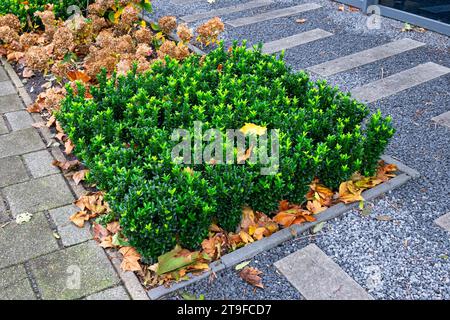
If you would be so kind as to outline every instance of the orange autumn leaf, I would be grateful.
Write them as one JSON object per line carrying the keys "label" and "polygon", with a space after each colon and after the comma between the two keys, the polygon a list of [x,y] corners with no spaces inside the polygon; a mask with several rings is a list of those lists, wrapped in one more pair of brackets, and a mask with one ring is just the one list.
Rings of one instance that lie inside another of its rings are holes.
{"label": "orange autumn leaf", "polygon": [[75,173],[74,173],[72,177],[76,185],[77,185],[83,180],[85,180],[86,174],[90,171],[86,169],[84,169],[79,171]]}
{"label": "orange autumn leaf", "polygon": [[358,201],[363,201],[364,199],[361,194],[364,189],[363,189],[356,187],[352,181],[347,181],[340,184],[339,189],[339,201],[346,203],[350,203]]}
{"label": "orange autumn leaf", "polygon": [[243,242],[247,244],[250,243],[254,242],[254,239],[246,232],[242,230],[239,233],[239,235]]}
{"label": "orange autumn leaf", "polygon": [[67,76],[70,81],[77,81],[77,80],[87,83],[91,80],[91,79],[92,78],[82,71],[76,70],[78,71],[71,71],[67,72]]}
{"label": "orange autumn leaf", "polygon": [[81,164],[78,160],[62,161],[57,160],[53,160],[51,164],[57,167],[58,167],[64,171],[72,170],[73,169],[77,167]]}
{"label": "orange autumn leaf", "polygon": [[81,228],[84,227],[84,223],[90,219],[90,215],[85,211],[79,211],[72,215],[71,215],[69,219],[77,226]]}
{"label": "orange autumn leaf", "polygon": [[99,245],[100,246],[105,249],[109,248],[113,248],[115,247],[113,243],[112,242],[112,237],[113,236],[109,235],[103,239]]}
{"label": "orange autumn leaf", "polygon": [[306,205],[307,210],[311,212],[313,214],[317,214],[324,211],[325,210],[329,208],[325,206],[322,206],[321,202],[318,200],[311,200],[313,201],[308,201]]}
{"label": "orange autumn leaf", "polygon": [[93,232],[93,237],[95,241],[102,242],[108,235],[109,237],[110,233],[105,227],[104,228],[101,224],[97,223],[93,226],[92,230]]}
{"label": "orange autumn leaf", "polygon": [[140,254],[137,252],[135,248],[131,247],[127,246],[129,247],[123,247],[119,249],[119,251],[123,256],[123,260],[121,264],[121,269],[124,271],[142,271],[141,265],[140,265],[139,261],[141,258]]}
{"label": "orange autumn leaf", "polygon": [[275,216],[274,216],[273,220],[284,227],[288,227],[295,221],[297,216],[296,214],[297,210],[293,209],[289,209],[291,210],[287,210],[280,212]]}
{"label": "orange autumn leaf", "polygon": [[70,139],[69,139],[65,142],[64,147],[65,145],[65,153],[68,155],[70,155],[72,152],[74,148],[74,146]]}
{"label": "orange autumn leaf", "polygon": [[114,221],[109,223],[108,222],[106,229],[113,234],[115,234],[121,230],[121,229],[120,225],[118,221]]}

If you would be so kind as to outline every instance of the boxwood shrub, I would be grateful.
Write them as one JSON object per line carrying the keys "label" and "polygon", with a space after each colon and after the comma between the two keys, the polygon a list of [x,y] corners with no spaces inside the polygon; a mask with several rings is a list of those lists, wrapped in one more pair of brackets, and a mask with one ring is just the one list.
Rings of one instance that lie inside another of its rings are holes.
{"label": "boxwood shrub", "polygon": [[[153,68],[142,75],[132,71],[125,76],[114,75],[107,77],[104,71],[98,78],[98,87],[91,88],[92,99],[85,99],[84,88],[80,84],[76,93],[68,87],[68,95],[63,103],[58,117],[70,139],[76,144],[75,152],[90,169],[90,180],[107,193],[107,200],[114,211],[119,215],[124,234],[145,258],[151,259],[172,249],[177,243],[189,249],[196,249],[208,233],[208,227],[213,221],[230,231],[234,231],[240,222],[242,205],[246,205],[269,214],[275,210],[279,200],[286,199],[295,203],[302,203],[310,182],[317,176],[325,185],[335,189],[357,171],[367,175],[374,173],[379,158],[394,133],[390,117],[383,118],[379,111],[368,118],[369,108],[324,81],[312,82],[305,72],[293,72],[280,57],[262,54],[260,46],[250,50],[236,43],[228,50],[221,45],[204,57],[192,55],[183,62],[169,59],[154,64]],[[207,163],[191,165],[176,164],[171,157],[172,148],[180,141],[171,141],[172,130],[182,127],[193,134],[194,120],[203,122],[203,132],[210,128],[239,129],[247,122],[279,131],[279,171],[272,175],[260,175],[261,164],[250,163],[229,165]]]}

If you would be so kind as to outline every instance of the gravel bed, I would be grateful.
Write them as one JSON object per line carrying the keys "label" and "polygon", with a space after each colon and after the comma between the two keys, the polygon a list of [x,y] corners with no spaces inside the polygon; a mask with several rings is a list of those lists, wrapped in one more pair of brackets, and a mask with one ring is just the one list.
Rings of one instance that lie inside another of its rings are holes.
{"label": "gravel bed", "polygon": [[[353,210],[341,217],[328,222],[318,235],[312,236],[305,234],[278,247],[258,255],[252,261],[251,265],[263,271],[264,290],[255,290],[241,279],[233,268],[217,273],[217,279],[211,282],[207,278],[183,290],[197,295],[204,294],[207,299],[302,299],[301,295],[277,271],[273,263],[313,241],[376,299],[450,299],[450,236],[433,223],[434,219],[450,211],[450,130],[434,124],[431,118],[450,110],[450,74],[368,105],[371,110],[381,109],[382,113],[391,115],[397,132],[388,148],[387,153],[419,171],[421,176],[371,203],[365,204],[371,208],[369,216],[364,216],[357,210]],[[223,39],[229,45],[233,39],[251,39],[252,43],[273,40],[316,28],[332,32],[334,36],[295,48],[286,51],[286,60],[296,70],[406,37],[427,43],[424,47],[329,77],[328,81],[346,91],[350,89],[429,61],[450,67],[450,41],[448,37],[432,32],[401,32],[403,23],[386,18],[382,18],[382,29],[369,31],[366,26],[367,17],[357,12],[341,12],[337,10],[337,3],[326,0],[297,1],[280,1],[270,6],[279,8],[301,3],[314,2],[322,4],[323,8],[287,18],[277,19],[239,28],[228,27]],[[160,14],[176,11],[177,16],[218,7],[226,7],[231,2],[217,0],[213,6],[201,1],[183,6],[170,4],[166,1],[155,0],[153,5]],[[249,15],[261,11],[261,8],[225,16],[225,20]],[[389,216],[392,220],[383,222],[375,218],[381,215]],[[308,20],[303,24],[295,24],[295,19],[300,17]],[[179,299],[181,295],[173,295],[170,299]],[[230,1],[234,3],[241,3],[247,1]],[[379,274],[380,281],[374,281]]]}

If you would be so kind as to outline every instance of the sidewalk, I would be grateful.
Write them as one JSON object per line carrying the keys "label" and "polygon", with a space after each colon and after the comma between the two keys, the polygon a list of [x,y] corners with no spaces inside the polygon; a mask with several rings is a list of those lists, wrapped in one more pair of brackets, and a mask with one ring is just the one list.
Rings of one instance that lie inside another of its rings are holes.
{"label": "sidewalk", "polygon": [[[4,68],[0,66],[0,300],[7,299],[129,299],[128,293],[122,285],[116,272],[104,251],[93,240],[87,224],[84,229],[79,229],[69,222],[69,216],[78,210],[72,203],[75,198],[75,194],[62,174],[51,164],[53,157],[47,146],[54,142],[50,137],[44,138],[42,131],[33,127],[34,119],[41,121],[39,115],[29,115],[15,85]],[[33,214],[31,220],[20,224],[16,223],[16,219],[25,213]]]}

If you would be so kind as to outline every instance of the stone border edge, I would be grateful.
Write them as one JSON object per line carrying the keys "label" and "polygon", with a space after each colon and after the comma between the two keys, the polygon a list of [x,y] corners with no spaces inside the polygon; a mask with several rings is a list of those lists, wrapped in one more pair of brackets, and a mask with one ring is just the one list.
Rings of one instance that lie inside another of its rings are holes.
{"label": "stone border edge", "polygon": [[[118,275],[132,300],[149,300],[149,297],[140,282],[137,276],[134,272],[125,272],[120,269],[120,254],[116,251],[102,249],[109,259],[114,269]],[[26,108],[33,102],[19,77],[7,60],[2,57],[0,60],[8,75],[11,79],[17,90]],[[72,181],[64,177],[74,194],[79,197],[88,192],[81,184],[77,185]],[[50,142],[55,142],[49,129],[45,126],[34,129],[39,131],[47,144]],[[65,156],[59,148],[60,147],[47,147],[53,157],[61,161],[65,160]],[[35,123],[44,121],[40,114],[36,113],[30,113]]]}
{"label": "stone border edge", "polygon": [[[258,254],[273,248],[283,243],[312,228],[319,223],[338,217],[358,206],[358,202],[349,204],[339,203],[322,212],[316,216],[317,221],[307,223],[300,225],[294,225],[288,228],[282,229],[270,236],[254,242],[246,246],[225,255],[221,259],[214,262],[210,265],[210,270],[199,275],[191,276],[188,280],[175,283],[168,287],[161,285],[146,292],[151,300],[158,300],[185,287],[225,269],[232,267],[239,263],[252,258]],[[362,195],[366,201],[372,200],[404,184],[411,179],[419,178],[420,174],[417,171],[396,160],[389,156],[385,155],[380,158],[390,164],[395,164],[402,173],[391,179],[371,189],[364,191]]]}

